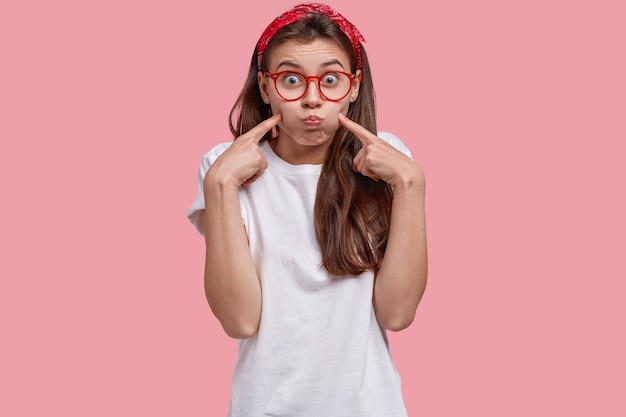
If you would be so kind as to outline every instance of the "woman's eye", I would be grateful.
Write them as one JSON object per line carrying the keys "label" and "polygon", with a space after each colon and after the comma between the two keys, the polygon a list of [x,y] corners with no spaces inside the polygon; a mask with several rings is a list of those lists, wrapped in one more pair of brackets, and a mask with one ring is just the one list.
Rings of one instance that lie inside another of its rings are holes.
{"label": "woman's eye", "polygon": [[294,85],[298,85],[301,81],[299,76],[295,74],[288,74],[284,76],[284,83],[287,85],[293,86]]}
{"label": "woman's eye", "polygon": [[336,74],[334,74],[328,73],[330,74],[325,74],[322,79],[322,83],[325,85],[333,85],[337,83],[338,82],[338,78]]}

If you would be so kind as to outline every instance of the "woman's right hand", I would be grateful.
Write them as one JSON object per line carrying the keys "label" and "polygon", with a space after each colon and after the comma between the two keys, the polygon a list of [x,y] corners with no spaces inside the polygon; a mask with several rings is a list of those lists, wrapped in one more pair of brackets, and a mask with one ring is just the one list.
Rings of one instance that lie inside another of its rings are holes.
{"label": "woman's right hand", "polygon": [[219,184],[223,185],[232,184],[237,188],[242,185],[246,185],[255,181],[267,167],[267,161],[262,151],[259,146],[259,142],[265,134],[278,124],[282,119],[282,115],[278,113],[260,123],[249,131],[235,139],[233,143],[217,159],[208,171],[204,179],[204,185],[206,188],[208,182],[215,181]]}

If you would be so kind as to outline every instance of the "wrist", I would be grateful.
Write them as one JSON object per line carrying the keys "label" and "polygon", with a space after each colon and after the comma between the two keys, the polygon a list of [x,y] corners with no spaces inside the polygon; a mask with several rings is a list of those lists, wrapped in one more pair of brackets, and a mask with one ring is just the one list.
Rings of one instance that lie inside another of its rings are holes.
{"label": "wrist", "polygon": [[406,190],[414,189],[416,190],[421,189],[423,190],[425,186],[425,177],[423,172],[417,165],[413,164],[410,169],[406,169],[400,172],[394,181],[390,185],[395,189],[408,189]]}
{"label": "wrist", "polygon": [[204,193],[219,191],[237,190],[239,186],[237,182],[227,176],[221,174],[214,169],[209,169],[205,175],[203,183]]}

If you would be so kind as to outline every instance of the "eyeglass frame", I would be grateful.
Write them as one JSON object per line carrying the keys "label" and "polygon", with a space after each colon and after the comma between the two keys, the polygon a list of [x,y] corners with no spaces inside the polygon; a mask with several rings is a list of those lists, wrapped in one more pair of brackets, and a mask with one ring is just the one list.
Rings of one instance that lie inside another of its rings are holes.
{"label": "eyeglass frame", "polygon": [[[357,78],[357,74],[353,74],[341,71],[328,71],[320,76],[305,76],[304,74],[294,71],[287,70],[276,73],[271,73],[268,71],[264,71],[263,75],[272,78],[274,82],[275,90],[282,99],[289,102],[299,100],[306,95],[311,80],[316,80],[317,89],[321,97],[328,101],[337,102],[342,100],[350,93],[352,86],[352,82]],[[330,99],[322,92],[321,85],[321,79],[328,74],[332,74],[333,73],[337,73],[345,75],[350,79],[350,87],[346,93],[340,99]],[[294,99],[287,99],[281,94],[277,86],[277,78],[281,75],[285,74],[290,73],[299,75],[303,77],[305,81],[305,88],[302,95]]]}

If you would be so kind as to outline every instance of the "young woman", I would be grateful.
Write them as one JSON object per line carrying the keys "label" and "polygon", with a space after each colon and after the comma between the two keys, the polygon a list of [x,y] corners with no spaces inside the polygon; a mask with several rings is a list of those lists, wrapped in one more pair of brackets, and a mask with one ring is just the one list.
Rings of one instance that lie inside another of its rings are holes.
{"label": "young woman", "polygon": [[427,259],[424,205],[424,176],[401,141],[389,133],[377,132],[373,86],[362,35],[349,21],[328,6],[304,3],[278,17],[263,33],[254,51],[247,81],[231,113],[231,129],[236,140],[213,147],[202,159],[199,178],[199,193],[187,215],[206,240],[205,290],[209,305],[228,335],[239,340],[239,356],[233,377],[230,416],[308,416],[393,417],[406,415],[399,377],[388,349],[386,330],[398,331],[410,325],[426,285]]}

